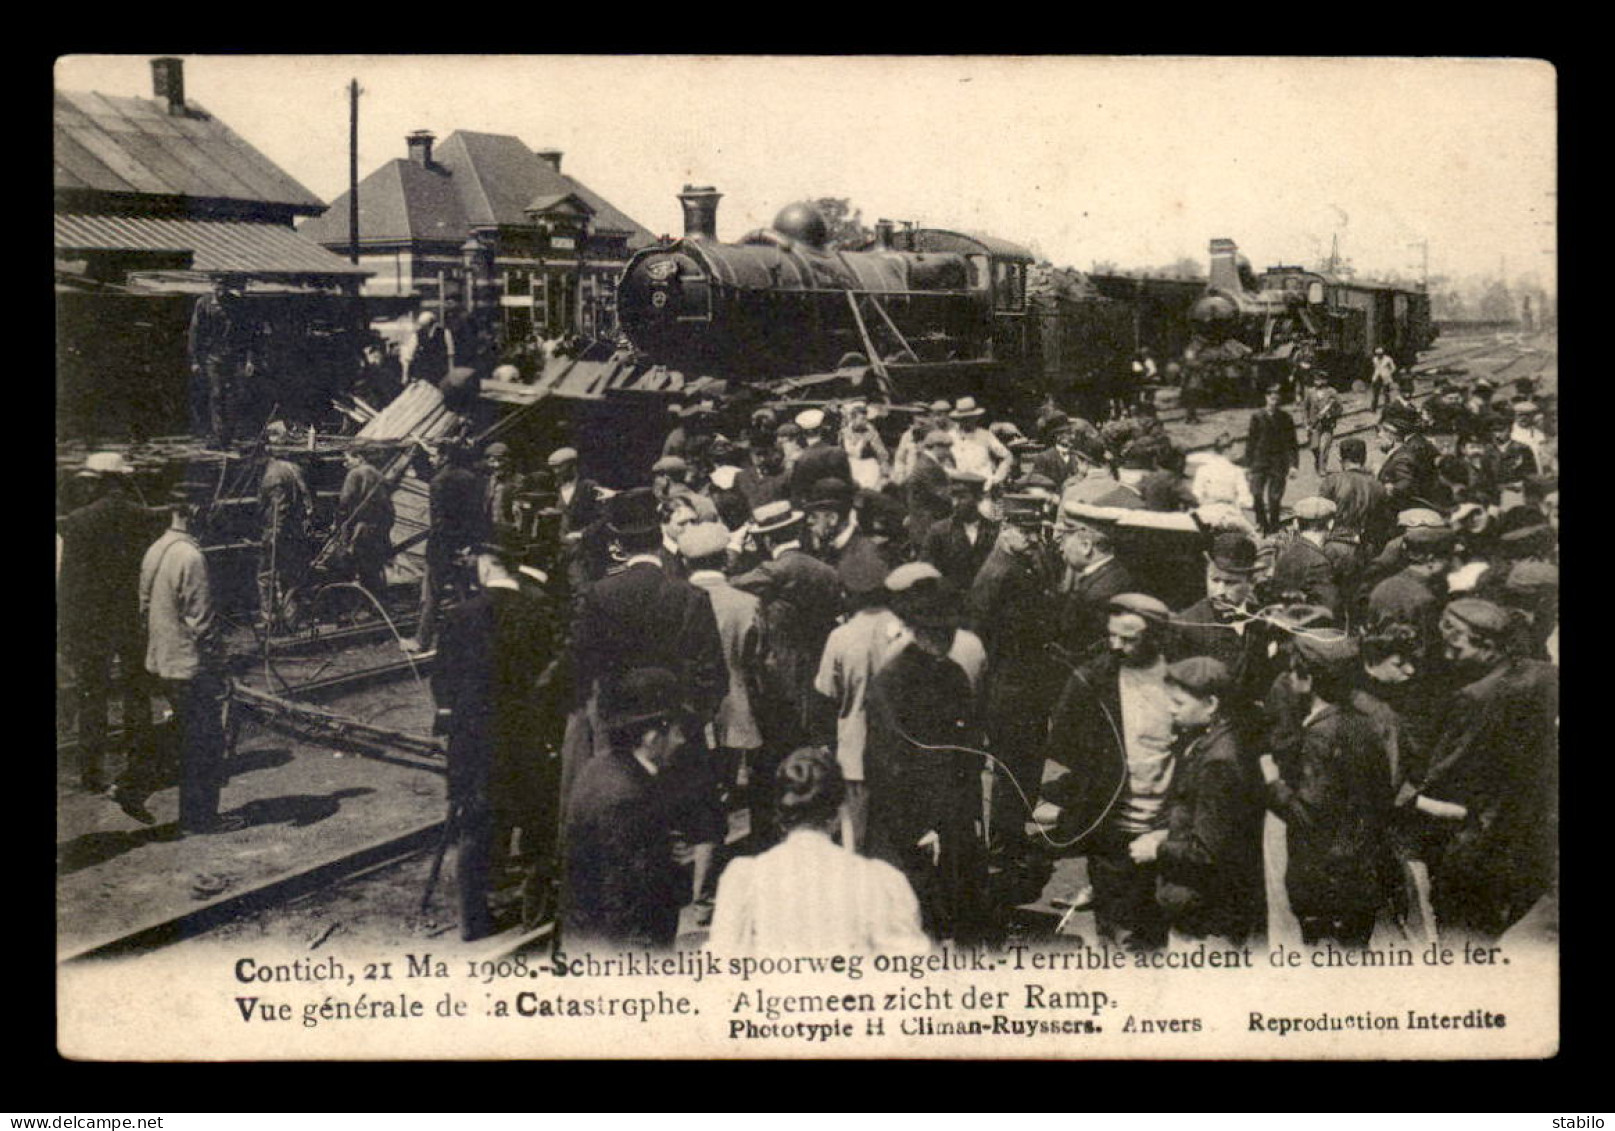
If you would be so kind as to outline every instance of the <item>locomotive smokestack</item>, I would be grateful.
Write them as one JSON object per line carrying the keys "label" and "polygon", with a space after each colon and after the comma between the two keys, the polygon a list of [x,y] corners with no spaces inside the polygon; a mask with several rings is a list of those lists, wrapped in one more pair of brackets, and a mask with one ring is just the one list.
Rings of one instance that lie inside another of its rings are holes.
{"label": "locomotive smokestack", "polygon": [[1239,278],[1237,247],[1233,240],[1224,238],[1211,239],[1210,246],[1209,288],[1233,293],[1237,293],[1244,289]]}
{"label": "locomotive smokestack", "polygon": [[883,250],[892,250],[895,226],[890,220],[881,219],[877,221],[875,232],[877,246]]}
{"label": "locomotive smokestack", "polygon": [[723,195],[710,186],[695,186],[687,184],[679,195],[684,214],[684,238],[716,240],[716,215],[718,203]]}

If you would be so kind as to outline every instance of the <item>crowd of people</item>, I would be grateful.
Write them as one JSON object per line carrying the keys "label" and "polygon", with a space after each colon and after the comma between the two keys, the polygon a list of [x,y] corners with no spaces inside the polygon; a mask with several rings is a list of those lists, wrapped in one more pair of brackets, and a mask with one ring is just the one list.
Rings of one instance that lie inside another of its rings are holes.
{"label": "crowd of people", "polygon": [[[1499,937],[1552,894],[1556,871],[1558,497],[1551,439],[1533,389],[1497,398],[1478,382],[1443,389],[1422,409],[1394,391],[1380,413],[1376,470],[1361,438],[1332,439],[1339,401],[1309,392],[1305,410],[1320,487],[1285,504],[1301,445],[1275,390],[1252,420],[1243,466],[1230,460],[1231,437],[1193,454],[1175,445],[1146,397],[1095,423],[1045,404],[1029,437],[969,399],[896,408],[912,421],[885,436],[862,401],[728,420],[714,404],[688,405],[640,485],[609,491],[578,471],[617,457],[562,447],[524,471],[507,445],[445,444],[433,480],[419,631],[406,648],[431,657],[439,733],[445,735],[462,934],[469,939],[497,930],[507,912],[491,897],[514,870],[523,920],[557,914],[568,945],[671,946],[686,908],[722,947],[878,948],[1002,939],[1014,908],[1037,901],[1060,857],[1084,857],[1088,885],[1072,904],[1092,908],[1101,936],[1132,948],[1286,935],[1361,947],[1378,930]],[[197,746],[219,744],[205,570],[180,500],[161,539],[116,567],[131,596],[116,633],[76,631],[85,717],[105,712],[108,660],[146,633],[145,670],[160,677]],[[1204,597],[1174,610],[1123,551],[1117,517],[1133,511],[1181,512],[1203,561]],[[102,467],[103,498],[63,519],[64,571],[103,530],[150,521]],[[359,454],[343,493],[351,525],[382,531],[374,462]],[[302,522],[297,484],[265,473],[265,524],[279,538]],[[376,586],[387,543],[371,536],[360,578]],[[146,818],[138,783],[122,782],[113,795],[137,820]],[[198,829],[217,821],[205,790],[192,789]],[[102,785],[87,745],[85,786]]]}

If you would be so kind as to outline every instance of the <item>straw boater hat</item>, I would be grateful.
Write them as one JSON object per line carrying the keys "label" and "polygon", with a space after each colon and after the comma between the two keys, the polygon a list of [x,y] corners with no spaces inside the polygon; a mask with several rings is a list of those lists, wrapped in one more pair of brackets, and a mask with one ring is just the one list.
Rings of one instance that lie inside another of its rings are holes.
{"label": "straw boater hat", "polygon": [[78,473],[78,477],[99,477],[105,475],[127,475],[133,473],[133,468],[121,453],[113,452],[97,452],[88,456],[83,467]]}
{"label": "straw boater hat", "polygon": [[750,529],[753,534],[765,534],[784,529],[803,520],[805,516],[803,512],[793,509],[788,500],[778,500],[758,507],[753,512]]}
{"label": "straw boater hat", "polygon": [[960,420],[978,417],[985,414],[985,409],[978,406],[974,398],[969,396],[960,398],[949,415],[951,419]]}

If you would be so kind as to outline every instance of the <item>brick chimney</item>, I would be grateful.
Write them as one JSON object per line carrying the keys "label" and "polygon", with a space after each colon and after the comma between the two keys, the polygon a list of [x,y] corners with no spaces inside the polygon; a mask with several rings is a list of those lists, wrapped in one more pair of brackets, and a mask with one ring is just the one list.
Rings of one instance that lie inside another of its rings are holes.
{"label": "brick chimney", "polygon": [[151,60],[154,94],[156,98],[166,102],[167,113],[171,116],[185,116],[187,112],[185,102],[183,60],[175,57],[159,57]]}
{"label": "brick chimney", "polygon": [[1224,238],[1211,239],[1209,250],[1210,261],[1208,282],[1210,288],[1232,293],[1238,293],[1244,289],[1239,276],[1237,248],[1235,241]]}
{"label": "brick chimney", "polygon": [[560,173],[563,155],[563,151],[555,149],[544,149],[535,151],[535,156],[550,165],[556,173]]}
{"label": "brick chimney", "polygon": [[432,162],[432,152],[435,136],[430,130],[416,130],[406,136],[406,140],[409,160],[423,166],[430,166]]}
{"label": "brick chimney", "polygon": [[695,186],[687,184],[679,195],[684,214],[684,238],[716,240],[716,215],[718,203],[722,195],[713,186]]}

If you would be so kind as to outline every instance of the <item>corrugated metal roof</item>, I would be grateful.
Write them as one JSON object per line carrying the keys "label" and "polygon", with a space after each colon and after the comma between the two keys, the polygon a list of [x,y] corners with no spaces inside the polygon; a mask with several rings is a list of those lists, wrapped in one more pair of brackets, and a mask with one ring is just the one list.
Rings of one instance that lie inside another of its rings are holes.
{"label": "corrugated metal roof", "polygon": [[[407,159],[395,159],[369,175],[359,186],[361,239],[362,243],[420,240],[464,240],[474,227],[531,225],[527,210],[539,199],[556,201],[572,194],[594,211],[592,225],[594,232],[627,234],[630,251],[655,244],[657,237],[577,180],[559,173],[515,136],[456,131],[435,147],[432,168]],[[328,247],[347,243],[347,193],[335,199],[328,213],[305,222],[300,231]]]}
{"label": "corrugated metal roof", "polygon": [[277,224],[231,221],[57,213],[55,217],[55,247],[57,252],[111,250],[186,250],[194,252],[193,269],[203,273],[365,275],[371,272],[354,266],[289,228]]}
{"label": "corrugated metal roof", "polygon": [[99,93],[56,91],[54,117],[56,188],[243,201],[281,206],[312,215],[325,207],[317,197],[226,126],[193,102],[187,102],[189,116],[172,116],[155,100],[104,95]]}

